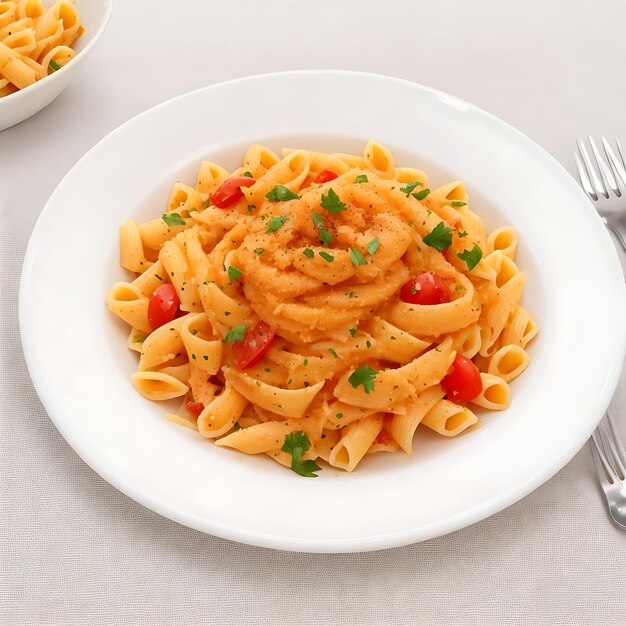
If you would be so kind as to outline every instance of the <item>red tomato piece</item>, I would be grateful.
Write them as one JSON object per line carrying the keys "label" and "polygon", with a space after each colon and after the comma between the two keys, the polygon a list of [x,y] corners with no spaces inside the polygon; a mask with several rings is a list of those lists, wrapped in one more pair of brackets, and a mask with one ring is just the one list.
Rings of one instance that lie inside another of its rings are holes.
{"label": "red tomato piece", "polygon": [[188,401],[187,404],[187,408],[190,413],[192,413],[195,417],[199,416],[204,409],[204,405],[200,402],[194,401]]}
{"label": "red tomato piece", "polygon": [[410,304],[429,305],[446,303],[450,301],[450,297],[448,287],[446,283],[440,276],[433,272],[424,272],[408,280],[400,289],[400,297],[402,301]]}
{"label": "red tomato piece", "polygon": [[172,284],[167,283],[158,287],[153,293],[149,301],[148,310],[148,320],[151,327],[154,330],[173,320],[177,314],[180,302],[175,289]]}
{"label": "red tomato piece", "polygon": [[234,342],[232,348],[234,366],[239,370],[244,370],[258,363],[263,357],[272,343],[275,335],[273,330],[267,323],[260,321],[252,328],[250,328],[246,331],[242,340]]}
{"label": "red tomato piece", "polygon": [[479,371],[472,361],[461,355],[457,354],[453,363],[448,373],[443,379],[441,384],[449,401],[457,403],[463,403],[471,400],[478,396],[482,390],[482,382]]}
{"label": "red tomato piece", "polygon": [[223,182],[210,197],[211,203],[218,208],[227,208],[243,197],[243,193],[240,187],[249,187],[255,184],[256,180],[250,177],[241,176],[229,179]]}
{"label": "red tomato piece", "polygon": [[327,169],[320,172],[314,180],[314,183],[323,183],[328,182],[337,178],[338,178],[338,174],[331,170]]}

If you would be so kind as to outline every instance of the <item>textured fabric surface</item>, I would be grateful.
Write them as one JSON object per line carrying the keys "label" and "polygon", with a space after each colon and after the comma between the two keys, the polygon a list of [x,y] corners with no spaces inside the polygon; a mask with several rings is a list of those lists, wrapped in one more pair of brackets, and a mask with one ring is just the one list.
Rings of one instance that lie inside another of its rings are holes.
{"label": "textured fabric surface", "polygon": [[[140,506],[107,484],[72,451],[48,418],[30,382],[20,344],[17,311],[18,279],[28,237],[46,199],[63,175],[90,146],[125,119],[166,98],[215,81],[251,73],[303,67],[337,67],[375,71],[409,78],[449,91],[487,108],[530,134],[571,169],[572,137],[592,131],[626,138],[623,108],[626,86],[612,82],[612,102],[600,87],[619,73],[626,46],[621,30],[626,10],[621,0],[606,1],[604,9],[613,17],[600,29],[589,29],[586,3],[529,1],[514,7],[495,1],[391,2],[345,1],[318,7],[298,29],[293,26],[292,4],[287,1],[216,3],[186,0],[179,17],[161,14],[162,0],[117,2],[110,29],[85,71],[58,100],[33,119],[0,134],[0,625],[31,625],[360,624],[438,625],[459,624],[537,625],[541,624],[626,624],[626,536],[609,523],[587,446],[558,474],[531,495],[497,515],[453,534],[412,546],[364,554],[340,555],[292,554],[240,545],[187,529]],[[621,389],[615,399],[621,431],[626,431],[626,396]],[[592,68],[588,93],[579,93],[584,68]],[[246,45],[227,37],[235,26],[246,33]],[[241,16],[254,12],[254,30]],[[133,48],[123,45],[133,35],[139,43]],[[154,16],[147,25],[142,14],[151,10]],[[568,37],[554,37],[565,28]]]}

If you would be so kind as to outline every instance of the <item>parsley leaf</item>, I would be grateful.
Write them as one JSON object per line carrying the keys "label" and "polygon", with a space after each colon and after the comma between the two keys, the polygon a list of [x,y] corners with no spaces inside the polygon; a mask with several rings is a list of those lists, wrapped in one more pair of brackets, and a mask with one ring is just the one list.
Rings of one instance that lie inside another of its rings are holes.
{"label": "parsley leaf", "polygon": [[237,431],[241,429],[241,427],[239,423],[237,422],[235,422],[233,426],[235,431]]}
{"label": "parsley leaf", "polygon": [[367,265],[367,262],[359,251],[353,247],[350,247],[349,252],[349,256],[354,266],[360,266]]}
{"label": "parsley leaf", "polygon": [[355,336],[357,332],[357,328],[350,328],[349,331],[352,337],[354,337]]}
{"label": "parsley leaf", "polygon": [[271,191],[266,194],[266,198],[273,202],[282,202],[301,198],[283,185],[276,185]]}
{"label": "parsley leaf", "polygon": [[259,247],[254,250],[254,252],[259,256],[260,256],[264,253],[265,249],[261,247]]}
{"label": "parsley leaf", "polygon": [[313,460],[307,460],[303,461],[301,458],[302,453],[308,451],[311,446],[310,440],[304,431],[297,431],[287,434],[281,450],[292,455],[291,469],[298,474],[305,477],[317,477],[315,472],[322,470]]}
{"label": "parsley leaf", "polygon": [[305,256],[308,258],[313,258],[315,253],[314,252],[311,248],[305,248],[303,251],[304,256]]}
{"label": "parsley leaf", "polygon": [[442,220],[430,233],[423,238],[424,243],[436,249],[440,252],[451,245],[452,239],[452,229],[446,226]]}
{"label": "parsley leaf", "polygon": [[265,232],[266,234],[274,232],[281,228],[290,218],[287,216],[278,216],[271,218],[269,222],[268,221],[268,226]]}
{"label": "parsley leaf", "polygon": [[411,194],[413,197],[420,201],[424,199],[430,193],[430,189],[423,189],[416,193]]}
{"label": "parsley leaf", "polygon": [[319,256],[329,263],[333,261],[334,261],[334,256],[333,256],[326,252],[322,251],[323,252],[319,252]]}
{"label": "parsley leaf", "polygon": [[367,365],[365,365],[354,370],[348,379],[348,381],[355,390],[360,385],[362,385],[366,394],[371,393],[374,389],[374,381],[378,372]]}
{"label": "parsley leaf", "polygon": [[242,276],[243,272],[239,269],[233,265],[229,265],[227,272],[230,280],[230,284],[231,284],[237,281]]}
{"label": "parsley leaf", "polygon": [[471,250],[465,250],[461,253],[456,256],[467,264],[468,271],[470,271],[478,264],[482,257],[482,250],[478,245],[474,245]]}
{"label": "parsley leaf", "polygon": [[328,349],[332,356],[336,359],[340,358],[339,357],[337,353],[333,348],[330,348]]}
{"label": "parsley leaf", "polygon": [[451,206],[455,207],[459,207],[466,206],[467,203],[460,201],[454,200],[451,202]]}
{"label": "parsley leaf", "polygon": [[372,255],[377,251],[380,245],[380,240],[377,238],[373,238],[367,245],[367,249],[369,254]]}
{"label": "parsley leaf", "polygon": [[339,197],[334,190],[330,188],[327,195],[322,194],[320,203],[321,207],[325,209],[332,214],[337,214],[343,211],[347,210],[347,206],[342,202],[340,201]]}
{"label": "parsley leaf", "polygon": [[49,68],[53,71],[58,71],[61,67],[58,63],[53,60],[52,59],[49,63]]}
{"label": "parsley leaf", "polygon": [[245,171],[243,175],[245,177],[253,178],[253,174],[249,171]]}
{"label": "parsley leaf", "polygon": [[410,195],[417,186],[423,186],[423,183],[418,181],[414,181],[412,182],[408,182],[405,187],[402,187],[398,190],[404,193],[408,196]]}
{"label": "parsley leaf", "polygon": [[251,213],[257,207],[254,205],[247,205],[247,211]]}
{"label": "parsley leaf", "polygon": [[165,212],[162,216],[163,221],[169,226],[182,225],[186,224],[185,220],[177,213],[173,213],[165,214]]}
{"label": "parsley leaf", "polygon": [[468,232],[466,231],[461,231],[463,232],[459,232],[458,235],[459,238],[463,238],[468,236]]}
{"label": "parsley leaf", "polygon": [[332,237],[329,231],[325,227],[324,221],[321,215],[312,210],[311,214],[314,224],[318,228],[321,242],[325,245],[329,245],[332,241]]}
{"label": "parsley leaf", "polygon": [[368,179],[367,175],[363,174],[359,174],[361,175],[357,175],[354,182],[357,183],[364,183],[369,182]]}
{"label": "parsley leaf", "polygon": [[148,338],[146,337],[137,337],[133,339],[133,343],[142,343]]}
{"label": "parsley leaf", "polygon": [[191,214],[193,212],[197,212],[197,208],[195,207],[191,207],[193,208],[188,209],[188,213]]}
{"label": "parsley leaf", "polygon": [[236,326],[231,329],[226,335],[223,340],[224,343],[235,342],[233,341],[238,341],[243,340],[247,327],[242,325],[240,326]]}

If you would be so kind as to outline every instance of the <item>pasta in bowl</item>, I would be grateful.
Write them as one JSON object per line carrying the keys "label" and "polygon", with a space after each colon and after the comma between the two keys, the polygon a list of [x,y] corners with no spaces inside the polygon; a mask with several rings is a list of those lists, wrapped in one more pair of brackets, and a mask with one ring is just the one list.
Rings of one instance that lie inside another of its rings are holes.
{"label": "pasta in bowl", "polygon": [[400,450],[412,454],[413,435],[420,424],[449,438],[479,425],[478,409],[505,410],[511,402],[509,382],[524,371],[530,360],[525,346],[537,333],[537,324],[520,303],[525,277],[514,262],[517,241],[514,229],[505,225],[487,235],[481,218],[470,210],[466,187],[459,180],[431,190],[426,173],[411,167],[396,167],[392,154],[381,143],[370,141],[360,156],[284,148],[282,158],[263,146],[252,144],[233,173],[212,162],[201,162],[196,187],[176,183],[161,217],[139,225],[129,219],[120,229],[120,264],[135,275],[132,281],[115,283],[107,297],[108,308],[131,326],[127,347],[139,353],[139,369],[131,378],[136,390],[150,400],[183,399],[179,410],[165,417],[223,446],[249,454],[265,454],[303,476],[314,477],[321,468],[317,460],[351,472],[368,454]]}

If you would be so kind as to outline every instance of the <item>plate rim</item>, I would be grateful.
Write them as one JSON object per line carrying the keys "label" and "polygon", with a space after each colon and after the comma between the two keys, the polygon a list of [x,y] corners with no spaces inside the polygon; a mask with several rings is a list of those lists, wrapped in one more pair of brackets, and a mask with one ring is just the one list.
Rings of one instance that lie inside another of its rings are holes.
{"label": "plate rim", "polygon": [[[584,445],[591,433],[573,439],[568,447],[548,465],[536,471],[517,487],[478,503],[470,508],[418,528],[349,539],[315,539],[252,531],[204,518],[182,510],[138,488],[82,451],[80,443],[67,430],[58,416],[62,413],[56,399],[41,394],[42,381],[33,365],[33,355],[25,329],[27,292],[26,271],[33,262],[35,241],[42,217],[62,186],[91,154],[141,117],[185,98],[191,98],[197,93],[219,89],[226,85],[282,76],[325,75],[354,76],[403,83],[450,102],[454,101],[471,111],[505,127],[522,142],[539,151],[563,173],[571,177],[563,165],[539,144],[501,118],[467,101],[434,88],[406,79],[375,73],[358,71],[313,69],[253,74],[201,87],[166,100],[138,113],[105,135],[84,154],[61,179],[46,202],[33,228],[25,254],[20,275],[18,317],[24,356],[33,385],[49,417],[67,442],[83,461],[112,486],[140,504],[167,518],[199,531],[208,533],[222,538],[256,546],[297,552],[344,553],[377,550],[420,542],[464,528],[490,516],[517,502],[551,478],[567,464]],[[607,371],[606,384],[594,403],[599,414],[594,426],[599,422],[611,399],[618,382],[626,350],[626,331],[622,331],[620,351],[615,348],[611,366]],[[572,181],[591,210],[596,211],[572,177]],[[614,247],[612,253],[614,263],[620,263]]]}

